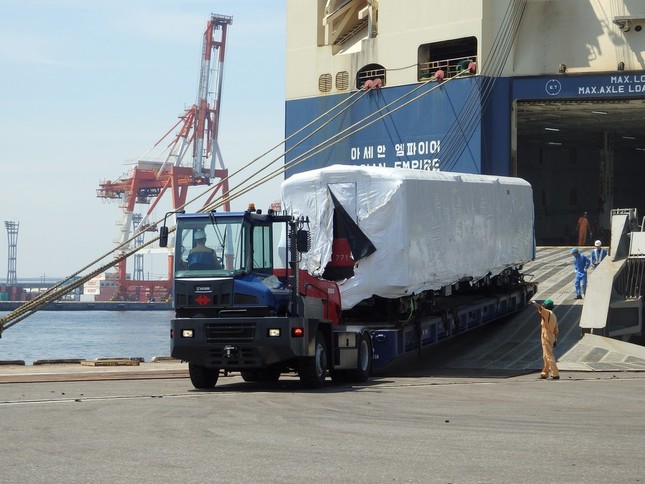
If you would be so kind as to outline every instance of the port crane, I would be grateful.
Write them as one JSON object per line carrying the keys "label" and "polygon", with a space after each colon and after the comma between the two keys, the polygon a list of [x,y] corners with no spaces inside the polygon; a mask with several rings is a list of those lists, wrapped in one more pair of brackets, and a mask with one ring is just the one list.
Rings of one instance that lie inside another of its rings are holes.
{"label": "port crane", "polygon": [[[102,181],[97,191],[97,197],[109,200],[118,200],[123,211],[117,244],[122,245],[130,239],[132,233],[157,232],[157,227],[149,222],[151,214],[168,192],[171,197],[172,209],[176,210],[185,205],[189,187],[216,184],[205,204],[209,203],[217,195],[224,197],[223,210],[230,210],[228,198],[228,172],[224,165],[218,142],[219,120],[226,41],[228,28],[232,23],[232,16],[211,14],[203,38],[199,84],[196,102],[183,113],[175,124],[119,179]],[[117,265],[117,297],[122,300],[139,299],[147,294],[169,294],[172,260],[169,254],[168,281],[144,281],[141,262],[134,273],[140,280],[128,279],[126,263],[127,259],[123,258]],[[144,216],[135,212],[137,204],[150,205]],[[115,257],[119,257],[128,251],[129,246],[123,246]],[[161,153],[155,157],[148,157],[153,152],[160,149]]]}

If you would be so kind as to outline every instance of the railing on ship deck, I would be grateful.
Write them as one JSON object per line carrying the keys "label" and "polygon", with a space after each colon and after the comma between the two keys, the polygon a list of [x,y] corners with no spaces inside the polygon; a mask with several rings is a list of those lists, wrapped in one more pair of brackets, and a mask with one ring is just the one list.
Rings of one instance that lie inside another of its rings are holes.
{"label": "railing on ship deck", "polygon": [[477,59],[476,56],[470,56],[466,57],[463,57],[418,63],[418,80],[426,80],[434,76],[438,70],[442,70],[444,73],[444,78],[446,79],[454,77],[459,74],[468,69],[471,62],[477,63]]}
{"label": "railing on ship deck", "polygon": [[[433,78],[438,70],[442,70],[444,74],[444,79],[448,79],[463,73],[463,71],[468,70],[472,63],[476,64],[477,60],[476,56],[468,56],[449,59],[444,59],[437,61],[430,61],[417,64],[418,70],[418,81],[424,81]],[[365,82],[369,80],[380,79],[382,87],[387,84],[387,69],[379,67],[367,70],[359,71],[357,75],[357,88],[363,86]],[[331,78],[328,79],[331,87]],[[330,89],[320,90],[325,92]]]}

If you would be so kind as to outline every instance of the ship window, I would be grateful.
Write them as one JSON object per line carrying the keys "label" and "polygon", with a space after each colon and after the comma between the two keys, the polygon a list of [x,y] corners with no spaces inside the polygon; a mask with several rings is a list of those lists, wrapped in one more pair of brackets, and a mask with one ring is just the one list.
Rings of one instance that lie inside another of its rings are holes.
{"label": "ship window", "polygon": [[336,89],[341,91],[343,90],[347,90],[349,86],[349,73],[346,71],[341,71],[336,74]]}
{"label": "ship window", "polygon": [[381,82],[381,86],[385,86],[386,82],[386,69],[382,66],[378,64],[370,64],[365,66],[357,72],[356,83],[356,88],[361,90],[367,80],[372,80],[379,79]]}
{"label": "ship window", "polygon": [[469,64],[477,61],[477,37],[466,37],[447,41],[437,42],[420,45],[418,49],[418,80],[423,80],[431,78],[437,70],[441,69],[444,73],[445,78],[453,77],[468,68]]}
{"label": "ship window", "polygon": [[322,74],[319,78],[319,82],[318,86],[320,92],[329,92],[331,91],[332,83],[332,78],[331,74]]}

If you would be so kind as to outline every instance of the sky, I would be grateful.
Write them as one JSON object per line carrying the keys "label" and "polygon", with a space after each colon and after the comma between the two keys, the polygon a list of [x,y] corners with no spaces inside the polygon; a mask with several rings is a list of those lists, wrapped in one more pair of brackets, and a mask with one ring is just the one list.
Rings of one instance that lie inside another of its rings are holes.
{"label": "sky", "polygon": [[[86,0],[0,0],[0,203],[0,217],[5,234],[0,237],[0,286],[6,282],[8,267],[6,221],[19,222],[16,262],[16,278],[62,279],[115,247],[123,212],[118,203],[95,197],[100,182],[116,179],[129,170],[131,163],[149,150],[197,98],[203,35],[211,13],[233,16],[228,32],[221,99],[219,142],[225,166],[231,173],[284,140],[284,112],[285,2],[281,0],[112,0],[105,2]],[[252,201],[259,209],[279,198],[279,178],[233,202],[232,210],[242,210]],[[165,275],[165,255],[154,255],[144,261],[145,278],[158,279]],[[200,193],[196,187],[187,198]]]}

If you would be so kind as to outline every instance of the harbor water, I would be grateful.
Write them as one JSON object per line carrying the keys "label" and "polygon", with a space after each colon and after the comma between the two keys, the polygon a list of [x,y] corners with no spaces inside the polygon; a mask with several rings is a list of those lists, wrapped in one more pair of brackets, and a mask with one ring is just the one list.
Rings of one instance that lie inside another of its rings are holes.
{"label": "harbor water", "polygon": [[128,358],[142,358],[149,362],[153,356],[168,356],[170,352],[169,327],[174,311],[39,311],[4,331],[0,340],[0,361],[13,360],[24,360],[27,365],[37,360],[62,359]]}

